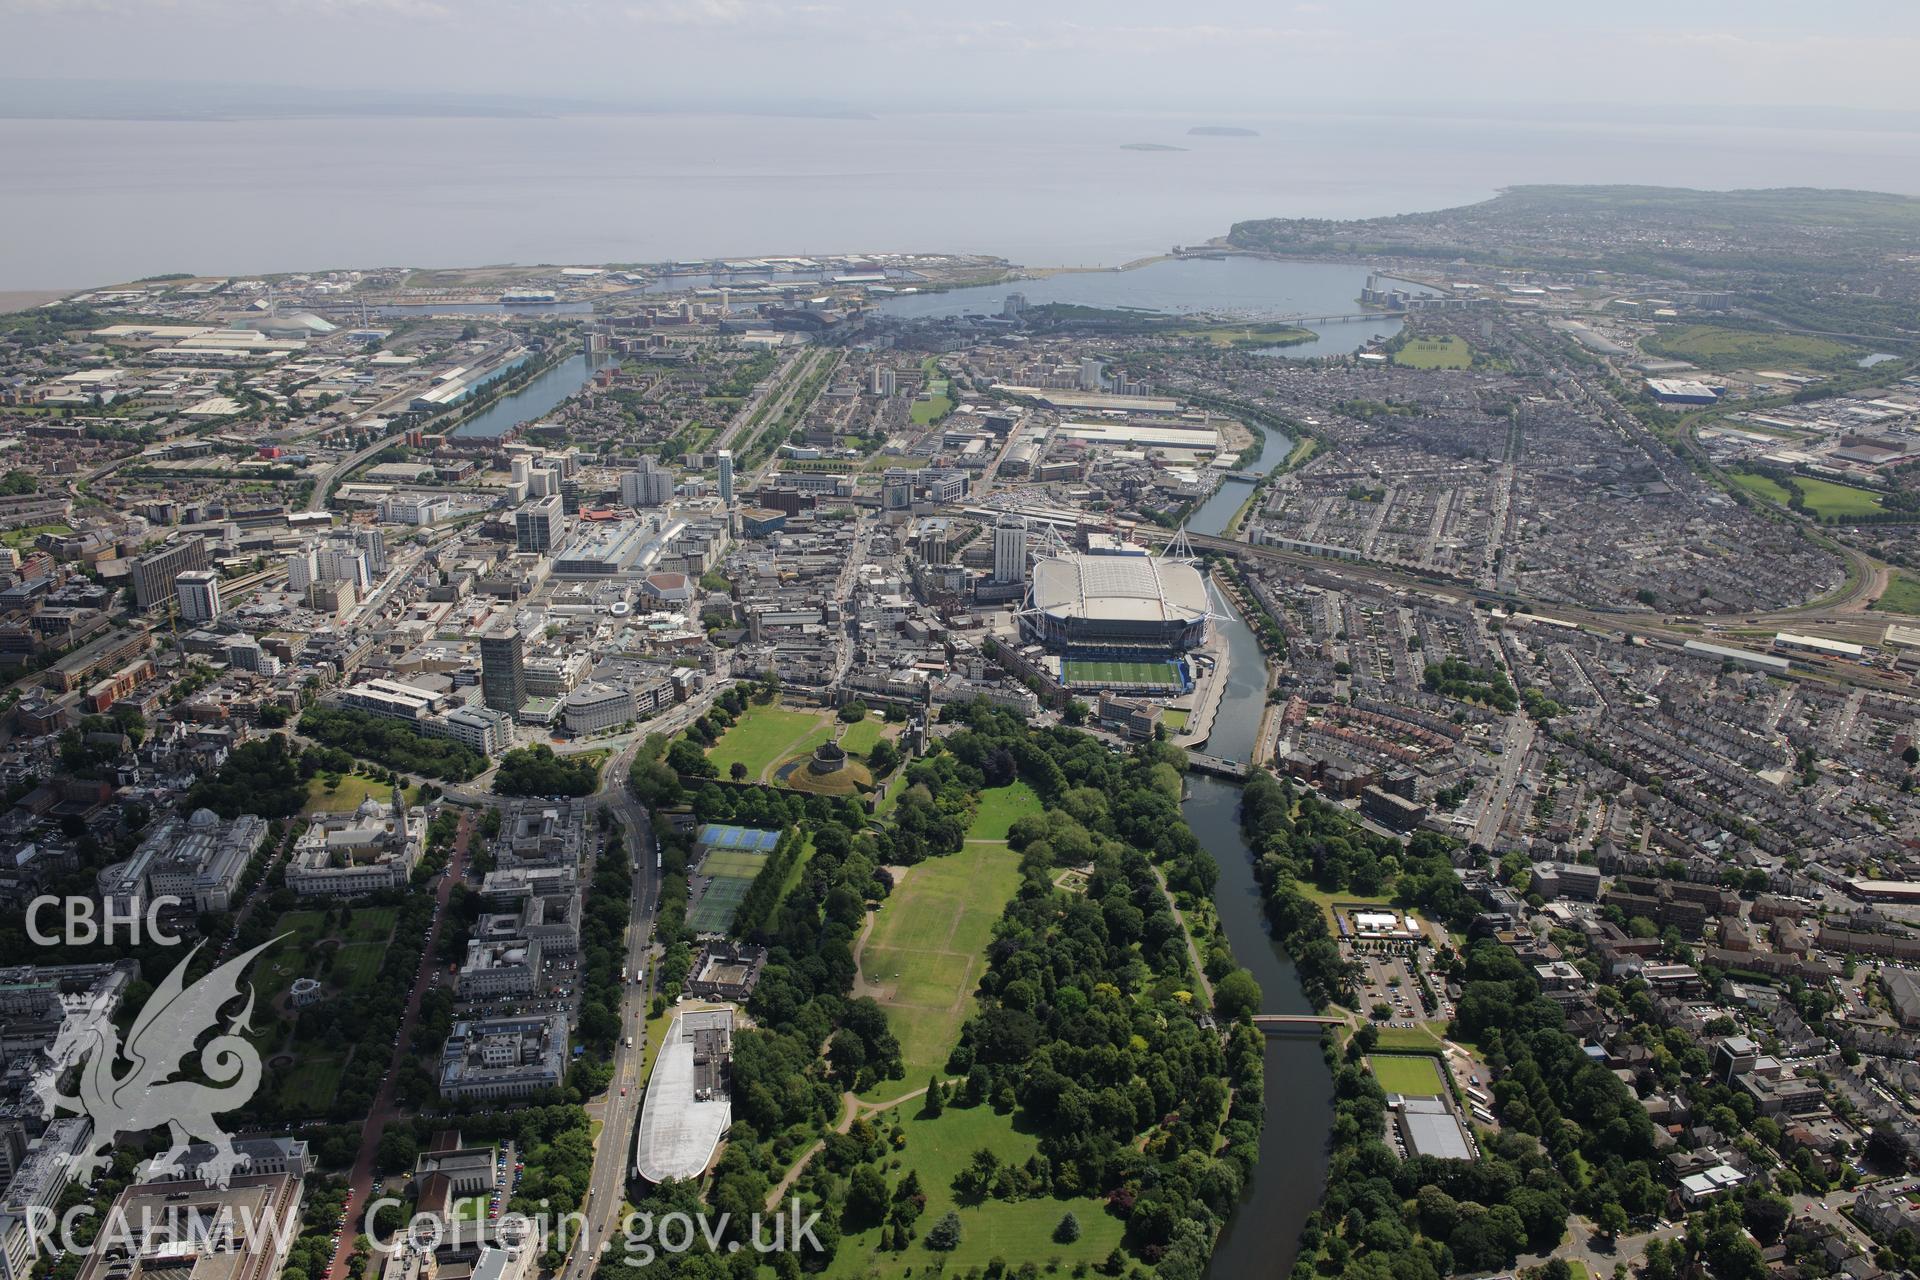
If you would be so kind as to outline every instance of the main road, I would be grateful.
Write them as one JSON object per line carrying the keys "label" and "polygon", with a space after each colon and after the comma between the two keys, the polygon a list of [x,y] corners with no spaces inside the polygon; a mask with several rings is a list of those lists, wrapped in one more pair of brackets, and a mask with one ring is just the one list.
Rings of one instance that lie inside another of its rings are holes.
{"label": "main road", "polygon": [[629,1173],[646,1058],[646,1006],[649,984],[632,982],[633,975],[647,964],[659,891],[653,834],[646,808],[636,800],[627,784],[627,772],[643,738],[637,736],[609,759],[596,800],[601,812],[612,814],[621,825],[633,867],[630,914],[625,949],[619,1035],[615,1042],[611,1077],[604,1095],[587,1103],[588,1113],[602,1122],[582,1211],[586,1223],[560,1272],[561,1280],[584,1280],[621,1227],[619,1217]]}
{"label": "main road", "polygon": [[[777,417],[783,410],[811,366],[816,352],[815,348],[807,346],[800,348],[777,366],[774,372],[754,388],[719,435],[707,446],[711,450],[735,447],[742,433],[750,427],[761,427],[768,418]],[[761,413],[763,404],[767,406],[767,412]],[[769,405],[768,396],[776,397]]]}

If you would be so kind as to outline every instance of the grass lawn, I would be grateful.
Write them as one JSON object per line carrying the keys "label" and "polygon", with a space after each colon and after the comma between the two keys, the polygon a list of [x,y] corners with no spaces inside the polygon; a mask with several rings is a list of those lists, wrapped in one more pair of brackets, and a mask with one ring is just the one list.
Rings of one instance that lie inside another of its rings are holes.
{"label": "grass lawn", "polygon": [[1418,1055],[1388,1055],[1374,1054],[1367,1059],[1369,1067],[1383,1091],[1392,1094],[1396,1093],[1411,1097],[1434,1097],[1442,1095],[1442,1084],[1435,1059]]}
{"label": "grass lawn", "polygon": [[[252,977],[261,1007],[247,1036],[267,1054],[293,1048],[303,1060],[282,1088],[283,1097],[299,1093],[301,1107],[329,1105],[345,1063],[315,1052],[315,1045],[290,1043],[293,1010],[282,1020],[272,1009],[299,976],[316,976],[335,991],[365,992],[376,980],[397,920],[397,907],[363,907],[354,910],[344,926],[328,929],[325,911],[303,909],[284,912],[274,924],[273,936],[285,935],[257,961]],[[316,1072],[301,1074],[308,1064],[319,1064]]]}
{"label": "grass lawn", "polygon": [[1302,435],[1297,438],[1293,448],[1280,471],[1289,471],[1301,466],[1313,457],[1319,446],[1318,438],[1310,435]]}
{"label": "grass lawn", "polygon": [[867,472],[876,472],[891,468],[921,469],[931,464],[931,458],[881,452],[871,456],[861,465],[861,470]]}
{"label": "grass lawn", "polygon": [[968,840],[1005,840],[1013,822],[1026,815],[1039,812],[1042,806],[1039,798],[1029,785],[1022,781],[1003,787],[987,789],[980,792],[978,806],[967,834]]}
{"label": "grass lawn", "polygon": [[356,773],[343,776],[338,787],[330,791],[326,786],[328,775],[317,774],[309,781],[308,798],[300,811],[303,816],[324,812],[351,812],[370,797],[385,803],[391,803],[392,787],[388,784]]}
{"label": "grass lawn", "polygon": [[487,1197],[471,1196],[458,1199],[453,1206],[452,1217],[454,1221],[468,1220],[478,1222],[484,1218],[487,1205]]}
{"label": "grass lawn", "polygon": [[[263,1005],[269,1004],[289,988],[293,979],[306,973],[312,957],[312,949],[326,934],[324,913],[310,909],[285,912],[276,923],[272,936],[288,935],[266,951],[256,963],[251,977]],[[269,1020],[256,1020],[255,1033],[266,1038],[255,1041],[262,1044],[278,1044],[281,1028]]]}
{"label": "grass lawn", "polygon": [[296,909],[284,913],[278,920],[274,931],[275,935],[290,934],[285,943],[286,950],[295,950],[315,942],[328,935],[325,911],[310,909]]}
{"label": "grass lawn", "polygon": [[[886,1171],[890,1188],[910,1169],[916,1170],[928,1204],[917,1226],[922,1235],[903,1252],[879,1252],[879,1227],[844,1236],[828,1276],[932,1276],[943,1258],[946,1274],[957,1277],[1000,1256],[1015,1264],[1031,1261],[1042,1266],[1057,1255],[1062,1261],[1061,1276],[1069,1275],[1076,1262],[1098,1263],[1120,1242],[1125,1224],[1094,1197],[1013,1201],[988,1200],[976,1205],[957,1205],[951,1183],[979,1148],[990,1149],[1006,1163],[1023,1164],[1037,1149],[1037,1138],[1014,1129],[1013,1119],[984,1106],[962,1108],[949,1105],[938,1118],[925,1118],[917,1101],[900,1108],[907,1143],[900,1155],[901,1169]],[[961,1243],[948,1255],[928,1250],[923,1243],[925,1231],[951,1208],[962,1222]],[[1069,1210],[1077,1216],[1082,1234],[1074,1244],[1055,1243],[1052,1233]]]}
{"label": "grass lawn", "polygon": [[355,907],[346,927],[345,937],[351,942],[378,942],[383,944],[391,938],[397,919],[398,911],[397,907]]}
{"label": "grass lawn", "polygon": [[970,843],[957,853],[927,860],[913,867],[878,911],[861,957],[861,974],[884,1009],[902,1048],[905,1080],[882,1081],[865,1095],[869,1100],[885,1100],[922,1086],[934,1072],[943,1072],[965,1019],[975,1010],[974,990],[985,967],[984,951],[994,926],[1019,883],[1018,857],[1002,844]]}
{"label": "grass lawn", "polygon": [[748,779],[758,779],[773,765],[800,751],[808,751],[831,735],[832,718],[829,714],[815,710],[799,710],[770,705],[749,707],[711,750],[709,756],[719,769],[719,777],[729,777],[731,764],[738,762],[746,766]]}
{"label": "grass lawn", "polygon": [[323,1115],[333,1103],[345,1066],[344,1058],[322,1057],[306,1052],[287,1073],[280,1088],[280,1102],[298,1115]]}
{"label": "grass lawn", "polygon": [[675,1006],[671,1005],[657,1018],[650,1015],[651,1006],[649,1002],[649,1015],[645,1021],[646,1037],[640,1074],[640,1088],[636,1092],[642,1094],[650,1077],[651,1070],[676,1011]]}
{"label": "grass lawn", "polygon": [[779,779],[781,785],[803,793],[834,796],[851,796],[860,792],[863,787],[870,787],[873,781],[871,771],[859,759],[848,759],[839,770],[825,774],[814,773],[809,769],[810,751],[793,757],[794,768],[788,770],[782,765],[785,776]]}
{"label": "grass lawn", "polygon": [[864,756],[884,735],[885,723],[881,718],[870,715],[863,720],[847,726],[840,739],[840,743],[848,752]]}
{"label": "grass lawn", "polygon": [[1870,606],[1875,610],[1920,616],[1920,576],[1907,572],[1895,571],[1890,574],[1887,590]]}
{"label": "grass lawn", "polygon": [[1170,733],[1176,733],[1186,728],[1190,718],[1190,711],[1183,709],[1163,709],[1161,722]]}
{"label": "grass lawn", "polygon": [[1742,330],[1709,325],[1688,325],[1662,331],[1642,342],[1643,350],[1668,357],[1690,361],[1706,369],[1728,370],[1784,366],[1831,368],[1853,361],[1858,349],[1820,337],[1762,330]]}
{"label": "grass lawn", "polygon": [[1441,1030],[1444,1026],[1442,1022],[1423,1023],[1412,1028],[1388,1027],[1378,1027],[1376,1047],[1381,1051],[1404,1050],[1437,1050],[1442,1047]]}
{"label": "grass lawn", "polygon": [[1063,672],[1068,683],[1087,683],[1120,686],[1142,685],[1149,686],[1165,686],[1178,684],[1178,677],[1171,663],[1163,662],[1102,661],[1068,659],[1063,662]]}
{"label": "grass lawn", "polygon": [[1417,369],[1464,369],[1470,367],[1472,360],[1472,349],[1465,339],[1452,335],[1447,336],[1411,338],[1394,356],[1394,364]]}
{"label": "grass lawn", "polygon": [[328,967],[328,980],[345,991],[360,991],[367,989],[377,977],[385,951],[385,943],[353,943],[341,946]]}
{"label": "grass lawn", "polygon": [[1879,497],[1869,491],[1817,478],[1795,475],[1792,481],[1801,491],[1807,508],[1817,516],[1843,518],[1875,514],[1884,510]]}
{"label": "grass lawn", "polygon": [[910,420],[917,425],[930,425],[939,421],[952,411],[952,402],[950,397],[943,393],[931,395],[925,400],[915,400],[910,407]]}
{"label": "grass lawn", "polygon": [[1728,472],[1729,478],[1740,488],[1784,507],[1789,503],[1792,495],[1780,484],[1769,476],[1756,473],[1742,472]]}
{"label": "grass lawn", "polygon": [[354,909],[346,924],[346,941],[351,942],[380,942],[383,947],[394,934],[394,925],[399,917],[399,908],[395,906],[365,906]]}
{"label": "grass lawn", "polygon": [[789,896],[797,886],[814,852],[813,842],[810,833],[805,839],[799,855],[794,859],[786,877],[780,886],[770,932],[778,933],[780,914]]}

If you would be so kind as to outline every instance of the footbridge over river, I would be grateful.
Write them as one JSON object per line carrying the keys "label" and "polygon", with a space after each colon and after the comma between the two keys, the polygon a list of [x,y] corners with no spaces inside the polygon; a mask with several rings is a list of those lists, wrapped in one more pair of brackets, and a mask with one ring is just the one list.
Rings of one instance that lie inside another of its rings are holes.
{"label": "footbridge over river", "polygon": [[1343,1025],[1346,1020],[1333,1016],[1296,1014],[1274,1014],[1262,1013],[1253,1015],[1251,1019],[1256,1028],[1269,1035],[1296,1033],[1317,1033],[1328,1027]]}

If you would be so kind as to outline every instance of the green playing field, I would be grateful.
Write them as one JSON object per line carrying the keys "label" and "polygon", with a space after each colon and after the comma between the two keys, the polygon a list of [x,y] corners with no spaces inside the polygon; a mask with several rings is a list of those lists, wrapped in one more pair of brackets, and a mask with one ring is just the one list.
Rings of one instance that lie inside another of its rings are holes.
{"label": "green playing field", "polygon": [[1132,685],[1163,686],[1177,683],[1177,677],[1171,665],[1165,662],[1116,661],[1068,659],[1062,662],[1067,683],[1093,683],[1119,686]]}
{"label": "green playing field", "polygon": [[1421,1055],[1390,1055],[1375,1054],[1366,1059],[1381,1089],[1388,1093],[1396,1093],[1411,1097],[1434,1097],[1443,1093],[1437,1058]]}

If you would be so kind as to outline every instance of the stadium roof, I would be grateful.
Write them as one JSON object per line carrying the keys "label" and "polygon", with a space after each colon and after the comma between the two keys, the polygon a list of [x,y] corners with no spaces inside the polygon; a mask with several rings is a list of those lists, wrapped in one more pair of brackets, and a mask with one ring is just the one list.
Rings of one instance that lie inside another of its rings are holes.
{"label": "stadium roof", "polygon": [[1204,618],[1211,611],[1205,581],[1192,564],[1149,556],[1070,555],[1036,560],[1033,573],[1032,607],[1058,617],[1073,617],[1096,621],[1192,622]]}

